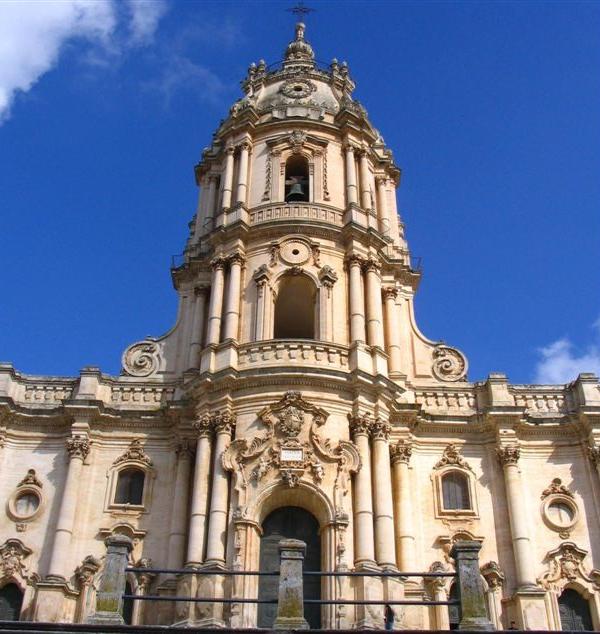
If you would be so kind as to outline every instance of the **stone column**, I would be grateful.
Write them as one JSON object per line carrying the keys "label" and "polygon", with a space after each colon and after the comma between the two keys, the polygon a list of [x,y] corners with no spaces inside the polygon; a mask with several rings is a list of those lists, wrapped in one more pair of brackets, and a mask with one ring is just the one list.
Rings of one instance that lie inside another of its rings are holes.
{"label": "stone column", "polygon": [[377,191],[378,213],[379,224],[381,233],[389,237],[393,237],[391,231],[391,221],[389,215],[387,205],[386,193],[387,176],[378,175],[376,178]]}
{"label": "stone column", "polygon": [[411,444],[404,440],[399,440],[397,444],[390,447],[393,468],[394,488],[394,514],[396,522],[396,531],[395,536],[398,567],[400,571],[411,572],[415,569],[415,545],[414,522],[412,500],[412,493],[409,476],[409,463],[412,452]]}
{"label": "stone column", "polygon": [[479,552],[481,548],[481,543],[474,541],[457,541],[452,548],[450,555],[454,560],[458,576],[457,580],[461,605],[461,617],[459,628],[463,631],[492,631],[494,627],[487,616],[483,586],[479,566]]}
{"label": "stone column", "polygon": [[397,308],[396,303],[398,292],[396,288],[392,287],[387,287],[383,289],[383,295],[385,303],[386,330],[387,336],[387,346],[389,370],[392,373],[397,373],[401,371],[400,325],[401,321],[399,311]]}
{"label": "stone column", "polygon": [[194,475],[193,479],[189,528],[187,559],[186,566],[197,566],[202,563],[203,559],[208,508],[208,500],[211,457],[211,428],[209,416],[205,416],[193,424],[198,434]]}
{"label": "stone column", "polygon": [[[212,174],[208,176],[208,189],[207,200],[205,208],[205,217],[201,233],[203,234],[210,232],[214,227],[214,219],[216,212],[217,188],[217,175]],[[209,220],[211,222],[205,222]]]}
{"label": "stone column", "polygon": [[231,146],[226,149],[225,166],[223,181],[222,209],[225,210],[231,207],[233,181],[234,159],[234,147]]}
{"label": "stone column", "polygon": [[168,552],[168,568],[181,568],[184,564],[184,554],[186,534],[187,514],[189,495],[189,483],[192,455],[187,440],[182,440],[177,449],[177,467],[175,483],[174,499],[171,518]]}
{"label": "stone column", "polygon": [[57,522],[48,575],[48,579],[64,580],[69,578],[73,572],[71,568],[71,542],[78,500],[78,493],[80,485],[83,463],[89,452],[90,446],[88,438],[79,434],[67,439],[67,451],[69,455],[69,464]]}
{"label": "stone column", "polygon": [[365,329],[364,296],[362,274],[361,270],[363,261],[359,256],[351,255],[347,259],[349,274],[349,293],[350,315],[350,343],[361,342],[366,342]]}
{"label": "stone column", "polygon": [[362,150],[360,154],[360,160],[359,164],[360,168],[360,177],[361,199],[361,207],[365,210],[370,210],[372,206],[371,194],[369,184],[369,163],[366,150]]}
{"label": "stone column", "polygon": [[600,478],[600,447],[593,444],[588,445],[588,454],[590,459],[594,465]]}
{"label": "stone column", "polygon": [[280,562],[280,570],[278,594],[277,616],[273,626],[274,630],[299,630],[310,629],[304,617],[303,590],[303,561],[306,549],[306,544],[300,540],[290,539],[284,539],[279,542]]}
{"label": "stone column", "polygon": [[319,293],[319,339],[323,341],[333,341],[333,287],[338,278],[334,270],[328,266],[324,266],[319,273],[319,279],[321,286]]}
{"label": "stone column", "polygon": [[375,519],[375,555],[377,564],[385,568],[396,568],[396,558],[394,534],[394,526],[390,454],[388,441],[391,430],[390,424],[378,418],[373,423],[370,430],[372,442],[373,461],[373,504]]}
{"label": "stone column", "polygon": [[125,590],[126,580],[125,569],[127,565],[128,557],[133,547],[132,541],[127,535],[115,534],[106,538],[107,553],[104,561],[104,565],[99,587],[96,596],[96,607],[94,612],[88,619],[88,623],[112,625],[124,625],[122,614],[123,601],[122,596]]}
{"label": "stone column", "polygon": [[253,276],[257,289],[257,297],[255,321],[255,341],[259,341],[270,338],[266,331],[268,321],[266,312],[267,308],[267,297],[269,293],[269,288],[268,284],[270,275],[267,265],[263,265],[255,271]]}
{"label": "stone column", "polygon": [[369,433],[372,420],[366,415],[360,416],[349,416],[350,430],[360,456],[362,467],[354,477],[354,518],[356,542],[355,547],[355,565],[359,567],[366,564],[375,565],[374,545],[373,516],[371,469],[371,460],[369,442]]}
{"label": "stone column", "polygon": [[211,261],[212,272],[211,293],[209,306],[207,336],[207,345],[215,345],[219,343],[220,337],[222,308],[223,304],[224,280],[224,272],[225,260],[221,257],[216,257]]}
{"label": "stone column", "polygon": [[381,280],[379,274],[380,265],[376,260],[371,258],[364,265],[366,276],[367,314],[367,325],[368,341],[369,345],[381,348],[383,350],[384,346],[383,337],[383,317],[381,287]]}
{"label": "stone column", "polygon": [[346,181],[347,203],[348,206],[352,204],[357,204],[358,199],[357,194],[356,175],[356,171],[354,153],[354,147],[350,144],[346,144],[344,148],[345,152],[346,174]]}
{"label": "stone column", "polygon": [[236,199],[236,203],[246,204],[247,196],[247,187],[248,173],[249,153],[252,145],[247,141],[243,141],[240,145],[237,186]]}
{"label": "stone column", "polygon": [[193,313],[192,329],[188,365],[189,368],[198,368],[200,363],[200,355],[202,348],[206,299],[206,295],[208,290],[208,286],[199,286],[194,289],[195,297],[195,301]]}
{"label": "stone column", "polygon": [[213,463],[213,474],[210,509],[207,545],[206,564],[223,566],[225,562],[225,555],[227,524],[227,515],[229,492],[229,478],[227,473],[224,469],[221,460],[221,456],[230,443],[232,433],[235,426],[235,417],[226,411],[225,413],[218,413],[212,417],[212,422],[216,435]]}
{"label": "stone column", "polygon": [[535,578],[535,567],[533,557],[533,550],[527,524],[527,511],[518,464],[520,453],[518,445],[512,444],[497,448],[497,453],[503,469],[512,539],[516,570],[516,578],[518,589],[537,589]]}
{"label": "stone column", "polygon": [[229,280],[226,305],[224,329],[224,340],[232,339],[237,341],[238,337],[240,310],[241,282],[241,271],[244,258],[242,254],[238,252],[229,257],[230,268],[229,269]]}

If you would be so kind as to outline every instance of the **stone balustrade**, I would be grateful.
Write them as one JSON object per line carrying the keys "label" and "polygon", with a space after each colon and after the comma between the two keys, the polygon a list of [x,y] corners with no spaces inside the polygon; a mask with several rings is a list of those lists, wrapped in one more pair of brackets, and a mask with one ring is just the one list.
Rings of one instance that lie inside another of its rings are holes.
{"label": "stone balustrade", "polygon": [[441,411],[455,411],[467,414],[472,414],[477,408],[477,401],[475,391],[463,391],[419,390],[415,392],[415,401],[426,410]]}
{"label": "stone balustrade", "polygon": [[348,369],[348,347],[325,342],[315,342],[304,340],[269,340],[261,342],[255,342],[240,346],[239,353],[238,368],[242,370],[255,366],[257,367],[291,365],[301,361],[302,367],[325,367],[346,370]]}
{"label": "stone balustrade", "polygon": [[509,387],[509,391],[514,397],[516,407],[524,407],[529,415],[550,415],[554,414],[559,415],[563,415],[575,410],[576,408],[573,397],[566,388],[559,386],[542,386],[514,385]]}
{"label": "stone balustrade", "polygon": [[275,221],[285,221],[294,220],[312,221],[330,224],[340,228],[343,224],[343,211],[328,205],[317,203],[271,203],[252,208],[249,213],[250,226]]}

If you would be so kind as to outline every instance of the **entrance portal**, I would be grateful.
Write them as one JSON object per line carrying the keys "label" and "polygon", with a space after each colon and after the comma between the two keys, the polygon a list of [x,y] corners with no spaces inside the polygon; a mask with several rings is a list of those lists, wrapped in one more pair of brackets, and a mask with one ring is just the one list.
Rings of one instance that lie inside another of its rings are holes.
{"label": "entrance portal", "polygon": [[573,589],[565,589],[558,600],[561,625],[562,631],[592,631],[593,629],[591,616],[588,601]]}
{"label": "entrance portal", "polygon": [[[262,524],[263,533],[260,545],[260,571],[279,571],[279,557],[278,542],[283,539],[299,539],[306,543],[306,554],[304,562],[304,571],[319,571],[321,567],[319,524],[312,514],[300,507],[282,507],[269,514]],[[277,599],[278,587],[278,577],[259,577],[258,599]],[[277,604],[258,604],[258,628],[272,628],[276,616]],[[303,577],[304,599],[320,599],[320,577]],[[310,604],[305,606],[304,615],[311,629],[321,629],[321,611],[319,605]]]}

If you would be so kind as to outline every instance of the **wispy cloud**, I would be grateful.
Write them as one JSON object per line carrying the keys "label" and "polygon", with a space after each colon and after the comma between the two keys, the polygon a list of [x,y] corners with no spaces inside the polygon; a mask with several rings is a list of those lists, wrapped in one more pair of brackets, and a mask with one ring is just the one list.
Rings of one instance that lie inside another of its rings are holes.
{"label": "wispy cloud", "polygon": [[42,76],[58,64],[61,52],[66,44],[75,39],[85,42],[97,54],[89,55],[90,59],[100,59],[97,51],[101,49],[112,54],[121,53],[129,48],[146,44],[150,42],[167,7],[165,0],[128,0],[126,13],[119,10],[124,6],[116,0],[107,0],[103,2],[92,2],[88,0],[45,0],[41,2],[30,0],[22,0],[18,2],[0,2],[0,124],[8,118],[17,93],[29,91]]}
{"label": "wispy cloud", "polygon": [[535,382],[545,384],[566,383],[575,379],[580,372],[592,372],[600,376],[600,318],[592,325],[593,333],[592,339],[584,348],[577,350],[569,338],[565,337],[557,340],[538,350],[541,358],[538,362],[536,368]]}

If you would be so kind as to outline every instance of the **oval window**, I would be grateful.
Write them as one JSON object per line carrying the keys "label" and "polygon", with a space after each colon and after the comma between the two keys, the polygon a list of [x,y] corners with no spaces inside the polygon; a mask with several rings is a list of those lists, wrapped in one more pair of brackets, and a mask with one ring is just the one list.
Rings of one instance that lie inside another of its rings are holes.
{"label": "oval window", "polygon": [[27,491],[20,494],[16,499],[14,505],[15,512],[19,517],[24,518],[31,516],[37,511],[40,505],[40,498],[34,493],[30,491]]}

